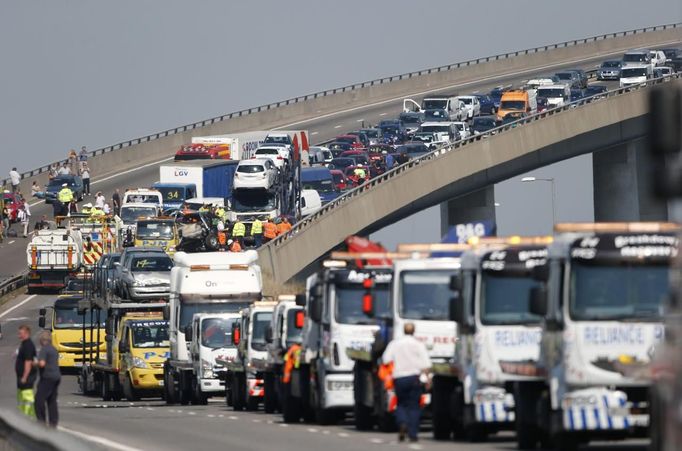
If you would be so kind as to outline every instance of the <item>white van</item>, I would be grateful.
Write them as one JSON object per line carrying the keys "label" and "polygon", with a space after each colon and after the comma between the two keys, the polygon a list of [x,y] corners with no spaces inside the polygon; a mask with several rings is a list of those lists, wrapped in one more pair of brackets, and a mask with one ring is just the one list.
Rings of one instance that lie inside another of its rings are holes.
{"label": "white van", "polygon": [[626,88],[646,83],[648,79],[652,77],[653,73],[652,65],[643,65],[632,65],[622,68],[620,76],[620,88]]}
{"label": "white van", "polygon": [[310,189],[302,189],[300,199],[300,204],[301,218],[302,218],[315,213],[322,208],[322,204],[321,199],[319,194],[316,190]]}
{"label": "white van", "polygon": [[163,205],[163,197],[160,191],[152,189],[142,188],[135,189],[129,189],[124,192],[122,201],[122,205],[129,203],[141,203],[157,205],[161,209]]}
{"label": "white van", "polygon": [[556,85],[539,86],[537,90],[537,97],[543,97],[547,99],[548,104],[554,107],[559,107],[569,102],[570,96],[570,89],[569,85],[565,84],[554,84]]}

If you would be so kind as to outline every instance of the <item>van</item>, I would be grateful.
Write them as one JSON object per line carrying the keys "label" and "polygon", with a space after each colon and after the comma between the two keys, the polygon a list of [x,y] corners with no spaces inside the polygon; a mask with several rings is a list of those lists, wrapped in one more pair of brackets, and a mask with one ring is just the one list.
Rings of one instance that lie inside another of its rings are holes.
{"label": "van", "polygon": [[321,198],[319,194],[316,190],[306,189],[302,189],[300,197],[300,214],[302,218],[315,213],[322,208],[322,202]]}
{"label": "van", "polygon": [[314,190],[318,193],[323,205],[337,198],[340,194],[334,183],[332,175],[329,169],[324,167],[311,167],[309,168],[303,168],[301,171],[302,190]]}
{"label": "van", "polygon": [[623,67],[627,67],[635,65],[652,65],[651,58],[649,50],[633,50],[625,53],[622,59]]}
{"label": "van", "polygon": [[537,96],[546,98],[547,102],[550,107],[558,107],[562,106],[570,100],[570,86],[565,84],[554,84],[556,85],[540,86],[537,90]]}
{"label": "van", "polygon": [[641,65],[633,65],[625,66],[621,71],[620,80],[619,82],[620,88],[626,88],[646,83],[647,80],[653,76],[653,69],[651,65],[639,64]]}
{"label": "van", "polygon": [[532,114],[537,112],[537,95],[536,90],[514,90],[505,92],[501,97],[500,106],[497,112],[497,120],[501,122],[508,113],[519,113]]}

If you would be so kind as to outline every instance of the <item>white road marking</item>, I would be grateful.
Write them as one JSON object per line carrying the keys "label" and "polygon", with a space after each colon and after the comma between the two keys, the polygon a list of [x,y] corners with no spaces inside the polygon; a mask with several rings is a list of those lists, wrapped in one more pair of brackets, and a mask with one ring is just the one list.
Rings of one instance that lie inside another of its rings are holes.
{"label": "white road marking", "polygon": [[340,437],[347,437],[350,435],[347,433],[343,432],[339,432],[337,435]]}
{"label": "white road marking", "polygon": [[38,295],[31,295],[19,303],[13,306],[7,310],[2,313],[0,313],[0,318],[1,318],[8,314],[19,307],[25,304],[36,297]]}
{"label": "white road marking", "polygon": [[385,113],[380,113],[379,116],[384,116],[388,114],[388,113],[383,112]]}
{"label": "white road marking", "polygon": [[330,433],[330,431],[328,430],[324,430],[321,432],[325,435],[329,435]]}
{"label": "white road marking", "polygon": [[411,444],[410,443],[409,448],[415,450],[420,450],[424,448],[421,445],[417,444]]}
{"label": "white road marking", "polygon": [[12,244],[16,241],[14,240],[10,241],[9,240],[8,244]]}
{"label": "white road marking", "polygon": [[313,433],[318,432],[318,429],[314,428],[307,428],[307,431]]}
{"label": "white road marking", "polygon": [[364,122],[364,119],[357,119],[356,122]]}
{"label": "white road marking", "polygon": [[281,427],[289,427],[289,425],[285,423],[281,423],[280,426]]}
{"label": "white road marking", "polygon": [[372,443],[377,444],[381,444],[385,442],[381,439],[377,438],[373,438],[369,440]]}
{"label": "white road marking", "polygon": [[256,423],[260,423],[263,421],[259,419],[252,419],[252,422]]}
{"label": "white road marking", "polygon": [[187,413],[190,415],[196,415],[196,412],[195,412],[190,411],[190,412]]}
{"label": "white road marking", "polygon": [[150,411],[154,411],[155,409],[151,407],[147,407],[146,410]]}
{"label": "white road marking", "polygon": [[208,414],[207,417],[211,418],[215,418],[215,415],[213,414]]}
{"label": "white road marking", "polygon": [[58,426],[58,429],[73,435],[90,442],[99,444],[111,448],[122,451],[143,451],[139,448],[133,447],[99,436],[88,434],[61,426]]}
{"label": "white road marking", "polygon": [[219,414],[218,417],[220,418],[224,418],[224,415],[223,414]]}
{"label": "white road marking", "polygon": [[338,129],[341,128],[342,125],[338,125],[334,126],[334,129]]}
{"label": "white road marking", "polygon": [[14,318],[9,318],[5,320],[6,322],[15,321],[19,321],[31,319],[28,317],[12,317]]}
{"label": "white road marking", "polygon": [[309,135],[314,136],[320,133],[316,131],[314,132],[309,133],[311,134]]}
{"label": "white road marking", "polygon": [[238,420],[238,417],[236,416],[229,416],[228,419],[234,420]]}

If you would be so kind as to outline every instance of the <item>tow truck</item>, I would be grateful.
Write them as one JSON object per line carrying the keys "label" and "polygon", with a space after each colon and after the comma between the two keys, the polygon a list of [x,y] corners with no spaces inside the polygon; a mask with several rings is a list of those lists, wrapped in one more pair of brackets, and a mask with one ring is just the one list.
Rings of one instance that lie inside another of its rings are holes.
{"label": "tow truck", "polygon": [[44,229],[36,231],[26,249],[28,269],[28,289],[30,293],[38,289],[53,289],[58,290],[64,288],[64,281],[67,276],[76,274],[83,267],[83,252],[84,244],[80,230],[69,227],[60,227],[55,229]]}
{"label": "tow truck", "polygon": [[150,218],[138,219],[135,229],[134,242],[134,246],[142,246],[161,247],[165,252],[171,256],[175,253],[176,247],[179,241],[177,224],[173,218],[165,217],[159,217],[155,218]]}
{"label": "tow truck", "polygon": [[541,357],[546,362],[547,370],[542,389],[537,391],[532,408],[517,412],[525,424],[535,424],[537,441],[547,436],[554,446],[566,449],[576,449],[577,445],[595,439],[622,439],[632,436],[646,437],[650,423],[651,378],[643,376],[650,371],[654,348],[664,339],[663,306],[669,284],[670,265],[678,250],[677,225],[670,223],[580,223],[555,225],[557,236],[549,248],[548,265],[539,266],[535,278],[543,283],[531,291],[530,311],[543,318]]}

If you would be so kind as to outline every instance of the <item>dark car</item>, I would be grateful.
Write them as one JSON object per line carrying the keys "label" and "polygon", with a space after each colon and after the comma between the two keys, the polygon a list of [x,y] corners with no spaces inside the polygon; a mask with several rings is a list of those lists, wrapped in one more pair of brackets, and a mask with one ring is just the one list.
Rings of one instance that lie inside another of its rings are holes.
{"label": "dark car", "polygon": [[384,120],[379,123],[378,128],[380,128],[382,132],[382,136],[386,139],[393,141],[403,141],[407,135],[407,131],[403,123],[399,120]]}
{"label": "dark car", "polygon": [[353,150],[353,145],[347,142],[333,142],[327,146],[331,152],[334,158],[338,156],[345,151],[349,150]]}
{"label": "dark car", "polygon": [[682,56],[682,50],[677,48],[664,48],[660,50],[665,54],[665,55],[668,60],[671,60],[676,58]]}
{"label": "dark car", "polygon": [[342,170],[347,167],[356,165],[356,161],[352,158],[342,157],[335,157],[329,164],[329,169],[338,169]]}
{"label": "dark car", "polygon": [[399,118],[400,121],[406,129],[410,130],[414,130],[418,129],[421,123],[425,121],[425,116],[423,112],[415,112],[412,111],[408,112],[404,112],[400,113]]}
{"label": "dark car", "polygon": [[79,201],[83,199],[84,192],[82,180],[80,176],[66,175],[59,175],[49,181],[45,191],[45,202],[49,204],[53,202],[57,197],[58,193],[62,188],[65,183],[71,190],[75,199]]}
{"label": "dark car", "polygon": [[622,66],[622,62],[619,60],[608,60],[603,62],[597,72],[597,80],[619,80]]}
{"label": "dark car", "polygon": [[349,150],[351,151],[346,151],[340,154],[339,158],[353,158],[356,162],[356,164],[366,165],[369,164],[369,157],[367,153],[363,151],[357,150]]}
{"label": "dark car", "polygon": [[332,174],[334,184],[337,190],[341,191],[346,190],[349,186],[349,182],[345,175],[343,171],[334,169],[329,172]]}
{"label": "dark car", "polygon": [[582,69],[570,69],[570,71],[576,73],[580,82],[580,87],[581,89],[585,89],[588,85],[588,77],[584,70]]}
{"label": "dark car", "polygon": [[584,92],[582,89],[578,89],[572,88],[570,91],[570,102],[575,102],[581,100],[584,96]]}
{"label": "dark car", "polygon": [[477,116],[479,117],[474,117],[471,128],[474,134],[481,134],[487,132],[492,129],[496,128],[498,125],[495,116]]}
{"label": "dark car", "polygon": [[567,71],[558,72],[554,75],[561,81],[559,82],[567,84],[573,89],[574,87],[578,89],[583,87],[579,74],[571,70]]}
{"label": "dark car", "polygon": [[475,96],[478,98],[480,106],[480,115],[488,115],[496,113],[495,103],[493,99],[490,95],[484,94],[476,94]]}
{"label": "dark car", "polygon": [[335,138],[335,142],[346,143],[351,144],[352,148],[357,149],[361,149],[365,148],[365,144],[364,144],[359,136],[354,134],[348,134],[344,135],[340,135]]}
{"label": "dark car", "polygon": [[382,136],[380,128],[370,127],[368,128],[363,128],[358,131],[365,135],[369,141],[368,146],[380,143]]}
{"label": "dark car", "polygon": [[507,91],[508,91],[512,88],[509,87],[497,87],[493,89],[492,89],[489,94],[492,100],[493,100],[493,104],[496,112],[500,105],[502,95]]}
{"label": "dark car", "polygon": [[595,99],[604,97],[604,95],[608,90],[607,86],[594,84],[587,87],[587,88],[584,92],[584,97],[592,97]]}
{"label": "dark car", "polygon": [[415,142],[413,141],[404,143],[403,145],[397,147],[396,152],[399,154],[405,154],[411,159],[419,157],[431,151],[427,145],[420,141]]}
{"label": "dark car", "polygon": [[324,205],[334,200],[340,195],[340,191],[336,186],[334,181],[333,172],[324,167],[314,167],[312,168],[304,168],[301,172],[301,182],[303,189],[310,189],[315,190],[319,194],[322,205]]}

